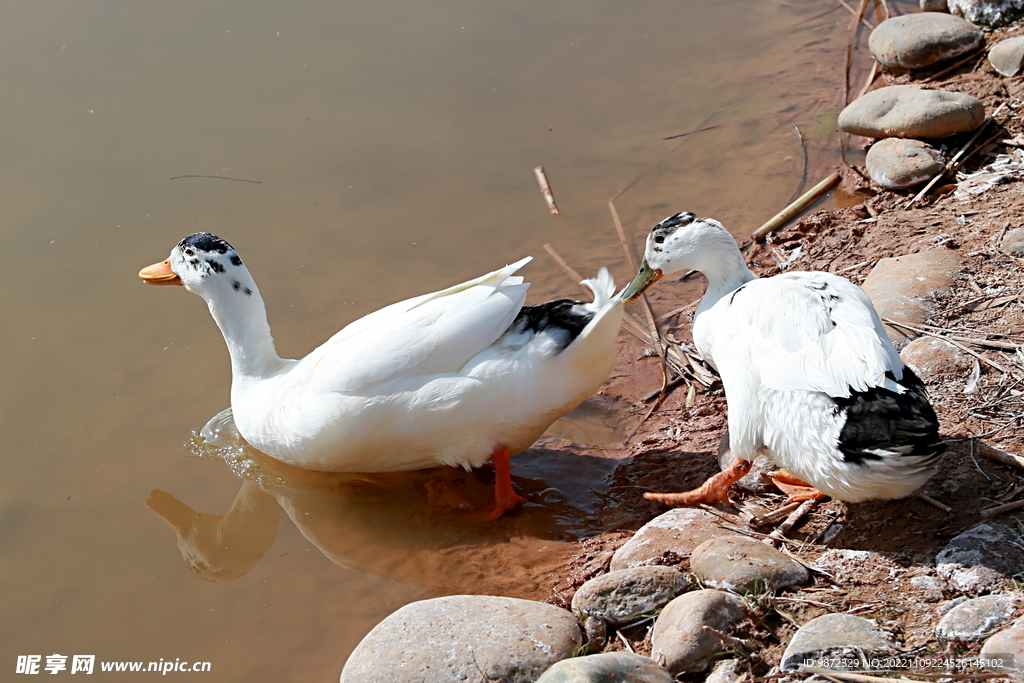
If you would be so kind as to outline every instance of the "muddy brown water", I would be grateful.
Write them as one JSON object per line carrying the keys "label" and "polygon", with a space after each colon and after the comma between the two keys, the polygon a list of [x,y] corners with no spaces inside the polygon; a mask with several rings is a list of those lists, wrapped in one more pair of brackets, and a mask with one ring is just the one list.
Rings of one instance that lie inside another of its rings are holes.
{"label": "muddy brown water", "polygon": [[[807,140],[808,186],[836,162],[834,128],[849,15],[825,0],[594,2],[324,2],[84,3],[57,0],[8,8],[0,46],[2,180],[4,191],[4,355],[0,399],[4,445],[0,484],[1,669],[13,670],[20,655],[95,655],[97,680],[129,678],[98,671],[102,661],[210,661],[213,681],[335,680],[349,652],[375,623],[413,599],[462,590],[528,595],[568,541],[598,531],[609,519],[595,513],[609,465],[540,449],[515,463],[533,502],[521,515],[484,530],[452,527],[418,509],[419,476],[370,482],[280,470],[256,456],[221,459],[191,444],[191,435],[228,404],[229,366],[223,342],[200,299],[176,288],[145,288],[134,275],[192,231],[211,230],[235,244],[262,287],[281,355],[300,357],[344,324],[387,303],[459,282],[531,253],[532,302],[578,292],[541,248],[548,242],[585,275],[607,264],[621,282],[629,276],[608,209],[611,197],[636,246],[653,222],[682,209],[722,218],[741,235],[783,207],[800,185],[805,162],[794,124]],[[562,215],[547,214],[531,169],[544,164]],[[563,436],[600,441],[610,437],[586,418],[557,428]],[[673,141],[664,137],[738,121]]]}

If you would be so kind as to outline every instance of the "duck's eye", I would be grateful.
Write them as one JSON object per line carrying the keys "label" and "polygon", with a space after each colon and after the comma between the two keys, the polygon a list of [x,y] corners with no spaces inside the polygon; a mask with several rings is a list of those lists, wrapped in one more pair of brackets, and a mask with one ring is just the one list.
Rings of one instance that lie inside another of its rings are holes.
{"label": "duck's eye", "polygon": [[190,257],[194,256],[194,251],[191,249],[186,249],[185,252],[186,255]]}
{"label": "duck's eye", "polygon": [[654,238],[654,242],[660,244],[664,242],[665,241],[665,237],[661,235],[656,235]]}

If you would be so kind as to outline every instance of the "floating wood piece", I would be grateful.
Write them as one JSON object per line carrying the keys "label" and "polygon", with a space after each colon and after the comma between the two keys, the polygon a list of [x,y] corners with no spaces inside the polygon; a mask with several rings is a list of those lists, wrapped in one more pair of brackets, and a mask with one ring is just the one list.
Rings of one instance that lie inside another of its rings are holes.
{"label": "floating wood piece", "polygon": [[835,172],[824,179],[759,228],[752,234],[750,239],[754,241],[762,239],[787,223],[794,218],[811,204],[833,188],[840,181],[840,174]]}
{"label": "floating wood piece", "polygon": [[534,170],[537,179],[543,196],[551,214],[556,215],[560,213],[555,202],[552,191],[548,182],[543,166],[537,166]]}

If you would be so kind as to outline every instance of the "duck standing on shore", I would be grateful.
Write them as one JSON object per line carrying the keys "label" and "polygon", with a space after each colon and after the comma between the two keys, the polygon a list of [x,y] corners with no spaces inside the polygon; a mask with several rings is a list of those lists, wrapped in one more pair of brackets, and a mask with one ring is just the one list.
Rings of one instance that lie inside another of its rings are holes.
{"label": "duck standing on shore", "polygon": [[231,405],[237,429],[250,445],[278,460],[303,469],[336,472],[399,472],[447,465],[473,469],[492,459],[496,473],[496,506],[486,519],[495,519],[523,500],[513,489],[509,476],[509,457],[525,450],[556,420],[572,410],[599,388],[613,368],[623,305],[606,270],[584,283],[595,294],[593,303],[562,300],[524,307],[528,284],[515,274],[530,258],[447,289],[395,303],[349,324],[301,360],[281,359],[276,352],[259,289],[240,257],[226,241],[210,233],[195,233],[179,242],[166,260],[143,269],[138,275],[149,285],[180,285],[204,298],[226,341],[232,365]]}
{"label": "duck standing on shore", "polygon": [[828,495],[847,502],[905,497],[921,487],[935,472],[945,446],[938,432],[938,421],[921,380],[901,361],[865,292],[846,279],[824,272],[790,272],[760,280],[749,270],[733,237],[719,222],[683,211],[660,222],[648,235],[642,269],[622,295],[629,302],[662,276],[691,269],[705,274],[709,284],[693,320],[693,339],[698,352],[721,374],[727,402],[731,465],[693,491],[682,493],[647,493],[645,497],[672,505],[693,505],[700,502],[727,502],[728,488],[746,473],[758,452],[764,452],[792,478],[789,483],[815,487],[794,499]]}

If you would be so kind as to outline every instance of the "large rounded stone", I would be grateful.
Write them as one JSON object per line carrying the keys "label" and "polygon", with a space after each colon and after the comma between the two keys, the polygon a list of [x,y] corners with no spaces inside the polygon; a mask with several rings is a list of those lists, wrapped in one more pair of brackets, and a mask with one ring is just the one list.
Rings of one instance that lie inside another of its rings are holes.
{"label": "large rounded stone", "polygon": [[611,572],[587,581],[577,591],[572,600],[572,612],[581,620],[589,616],[598,617],[613,625],[621,625],[635,620],[639,617],[656,611],[687,589],[688,582],[683,574],[674,568],[662,566],[644,566]]}
{"label": "large rounded stone", "polygon": [[936,572],[960,592],[974,595],[1000,588],[1006,580],[1019,572],[1024,564],[1024,551],[1020,543],[1020,536],[1015,530],[1000,524],[980,523],[953,538],[936,557]]}
{"label": "large rounded stone", "polygon": [[626,543],[616,551],[611,560],[610,566],[612,570],[657,563],[667,556],[676,559],[688,558],[693,549],[708,538],[734,533],[720,528],[720,518],[703,510],[695,508],[674,508],[648,522]]}
{"label": "large rounded stone", "polygon": [[838,116],[839,126],[848,133],[877,138],[895,137],[932,139],[972,130],[985,120],[985,109],[981,101],[969,95],[953,92],[925,89],[907,85],[883,87],[868,93],[848,105]]}
{"label": "large rounded stone", "polygon": [[947,341],[933,337],[920,337],[907,344],[900,353],[901,359],[926,383],[935,379],[945,372],[953,371],[963,373],[967,372],[971,366],[971,357],[959,347]]}
{"label": "large rounded stone", "polygon": [[996,27],[1005,24],[1020,17],[1024,6],[1024,0],[947,0],[949,11],[954,14],[976,24]]}
{"label": "large rounded stone", "polygon": [[[914,326],[928,318],[933,311],[932,297],[937,293],[949,292],[952,275],[959,269],[960,257],[955,251],[946,249],[935,249],[912,254],[879,260],[862,285],[881,318],[888,318]],[[917,335],[902,328],[886,325],[885,329],[898,350]]]}
{"label": "large rounded stone", "polygon": [[576,620],[569,612],[545,603],[506,597],[465,595],[443,597],[412,603],[394,612],[367,634],[350,656],[341,674],[341,683],[370,683],[384,680],[394,683],[444,683],[461,680],[485,680],[521,683],[532,683],[555,662],[572,656],[582,639]]}
{"label": "large rounded stone", "polygon": [[652,633],[652,657],[674,675],[684,672],[706,671],[713,656],[728,649],[725,644],[705,627],[723,633],[742,622],[746,618],[741,599],[731,594],[715,590],[708,589],[687,593],[670,602],[656,620]]}
{"label": "large rounded stone", "polygon": [[691,556],[691,571],[706,585],[741,592],[777,590],[784,587],[806,583],[810,576],[804,567],[778,550],[764,543],[742,536],[727,536],[708,540],[696,548]]}
{"label": "large rounded stone", "polygon": [[551,667],[535,683],[614,683],[618,682],[639,683],[672,683],[673,679],[666,669],[647,657],[625,652],[612,652],[562,660]]}
{"label": "large rounded stone", "polygon": [[1000,244],[1000,248],[1004,251],[1019,256],[1024,255],[1024,228],[1015,228],[1007,231]]}
{"label": "large rounded stone", "polygon": [[1019,36],[1001,41],[990,49],[988,59],[991,66],[1001,75],[1009,77],[1015,76],[1019,73],[1024,62],[1024,36]]}
{"label": "large rounded stone", "polygon": [[1024,620],[1019,619],[1009,628],[998,632],[985,642],[980,652],[980,658],[990,658],[996,655],[1010,655],[1002,661],[989,665],[993,670],[1020,674],[1024,674]]}
{"label": "large rounded stone", "polygon": [[[819,666],[842,670],[856,670],[861,668],[860,662],[862,657],[869,659],[875,656],[883,657],[895,653],[894,646],[873,621],[858,616],[843,614],[828,614],[811,620],[798,629],[784,652],[780,667],[782,671],[797,671],[802,665]],[[850,664],[844,667],[839,660],[844,660]],[[826,664],[821,661],[825,659],[834,660]]]}
{"label": "large rounded stone", "polygon": [[888,189],[903,189],[926,182],[943,171],[945,160],[940,152],[923,141],[899,138],[888,138],[873,144],[866,154],[866,169],[871,178],[882,187]]}
{"label": "large rounded stone", "polygon": [[984,38],[983,32],[968,21],[948,14],[931,12],[892,17],[880,24],[871,32],[868,43],[869,49],[878,62],[887,67],[914,69],[925,67],[967,53],[981,45]]}
{"label": "large rounded stone", "polygon": [[1000,594],[980,597],[968,600],[949,610],[940,621],[936,628],[936,636],[947,641],[980,642],[1001,627],[1013,614],[1019,602],[1019,597],[1014,595]]}

